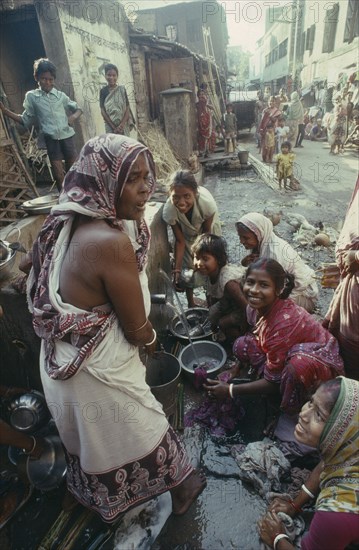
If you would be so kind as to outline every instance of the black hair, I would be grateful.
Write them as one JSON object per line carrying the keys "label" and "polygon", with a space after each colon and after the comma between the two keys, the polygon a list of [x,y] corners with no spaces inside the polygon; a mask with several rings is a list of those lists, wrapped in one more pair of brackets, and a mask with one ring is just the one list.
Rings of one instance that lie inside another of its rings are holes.
{"label": "black hair", "polygon": [[227,248],[227,244],[224,238],[213,234],[205,233],[198,236],[195,241],[191,248],[193,254],[198,257],[199,256],[207,253],[215,257],[220,267],[225,266],[228,262]]}
{"label": "black hair", "polygon": [[114,70],[118,76],[119,73],[118,70],[117,66],[111,63],[107,63],[106,65],[105,63],[104,69],[105,75],[108,71],[113,70]]}
{"label": "black hair", "polygon": [[281,150],[284,147],[288,148],[289,151],[291,151],[291,143],[288,141],[284,141],[281,145]]}
{"label": "black hair", "polygon": [[183,187],[187,187],[191,189],[196,195],[198,192],[198,184],[192,172],[188,170],[179,170],[172,174],[169,186],[169,192],[173,191],[174,187],[180,186]]}
{"label": "black hair", "polygon": [[56,80],[56,68],[55,66],[49,59],[45,58],[39,58],[34,61],[33,68],[33,75],[35,80],[38,81],[40,75],[46,72],[50,72],[50,73]]}
{"label": "black hair", "polygon": [[288,298],[294,287],[294,283],[295,279],[293,275],[284,270],[280,263],[273,259],[263,257],[250,264],[246,272],[245,278],[247,278],[251,272],[255,269],[262,269],[266,271],[274,283],[276,291],[280,291],[279,298],[284,300],[284,299]]}

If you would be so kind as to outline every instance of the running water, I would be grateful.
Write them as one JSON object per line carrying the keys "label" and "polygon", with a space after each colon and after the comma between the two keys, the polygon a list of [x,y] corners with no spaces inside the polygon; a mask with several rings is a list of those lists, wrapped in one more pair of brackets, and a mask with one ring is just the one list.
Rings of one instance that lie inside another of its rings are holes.
{"label": "running water", "polygon": [[178,309],[168,301],[166,303],[170,308],[174,310],[181,320],[182,324],[184,328],[190,344],[195,359],[195,363],[193,365],[193,371],[196,366],[202,366],[203,362],[201,363],[192,340],[190,332],[191,328],[187,320],[184,309],[179,298],[178,294],[175,289],[170,278],[164,270],[160,269],[159,272],[160,276],[164,279],[173,290],[177,303]]}

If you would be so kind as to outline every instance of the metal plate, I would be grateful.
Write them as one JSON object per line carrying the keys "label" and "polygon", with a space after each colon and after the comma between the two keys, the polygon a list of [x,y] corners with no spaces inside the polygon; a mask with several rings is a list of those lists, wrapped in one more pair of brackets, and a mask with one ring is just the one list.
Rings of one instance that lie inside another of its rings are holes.
{"label": "metal plate", "polygon": [[33,214],[44,214],[49,213],[52,207],[58,203],[58,194],[50,194],[40,197],[25,202],[20,206],[26,213]]}
{"label": "metal plate", "polygon": [[37,488],[43,491],[51,490],[59,486],[62,482],[66,474],[66,463],[64,450],[62,446],[60,438],[57,436],[49,436],[44,438],[46,443],[45,448],[39,459],[34,459],[28,456],[26,467],[27,475],[30,482]]}

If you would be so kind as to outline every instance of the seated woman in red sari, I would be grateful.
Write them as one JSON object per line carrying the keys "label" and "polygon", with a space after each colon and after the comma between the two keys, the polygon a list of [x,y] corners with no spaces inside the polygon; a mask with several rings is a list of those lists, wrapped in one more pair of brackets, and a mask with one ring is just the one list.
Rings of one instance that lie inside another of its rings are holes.
{"label": "seated woman in red sari", "polygon": [[240,385],[226,384],[220,381],[208,380],[205,388],[216,398],[232,397],[243,394],[268,394],[281,393],[281,410],[290,415],[298,414],[307,397],[322,381],[326,381],[344,373],[343,362],[339,354],[338,342],[330,333],[305,310],[288,298],[294,286],[294,277],[285,271],[277,261],[265,258],[261,258],[249,266],[246,275],[243,292],[248,301],[247,316],[251,325],[255,324],[254,331],[236,339],[233,348],[234,353],[242,363],[249,363],[257,372],[258,380]]}

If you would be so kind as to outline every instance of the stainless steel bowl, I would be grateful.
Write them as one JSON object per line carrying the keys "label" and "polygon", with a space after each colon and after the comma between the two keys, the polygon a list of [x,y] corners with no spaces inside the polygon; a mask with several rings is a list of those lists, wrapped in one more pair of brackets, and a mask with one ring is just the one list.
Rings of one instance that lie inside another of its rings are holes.
{"label": "stainless steel bowl", "polygon": [[49,419],[50,415],[47,407],[45,398],[43,394],[34,390],[33,391],[15,398],[8,404],[9,418],[10,424],[16,429],[25,433],[32,433],[46,424]]}
{"label": "stainless steel bowl", "polygon": [[65,478],[67,467],[66,465],[65,454],[60,438],[57,436],[49,436],[44,438],[45,440],[45,448],[39,459],[28,457],[26,465],[26,470],[28,478],[31,484],[38,489],[44,491],[48,491],[59,487]]}
{"label": "stainless steel bowl", "polygon": [[[210,337],[212,333],[208,317],[208,309],[197,307],[188,309],[184,312],[188,323],[191,340],[202,340]],[[169,329],[174,336],[187,344],[189,340],[183,322],[179,316],[175,316],[169,323]]]}
{"label": "stainless steel bowl", "polygon": [[187,346],[180,352],[179,359],[180,365],[184,372],[192,377],[194,376],[194,368],[197,366],[205,366],[209,377],[216,375],[226,362],[227,356],[226,351],[217,343],[209,341],[197,341]]}
{"label": "stainless steel bowl", "polygon": [[55,206],[58,202],[58,198],[59,198],[57,194],[50,194],[27,201],[21,204],[21,208],[27,213],[31,215],[48,214],[53,206]]}

